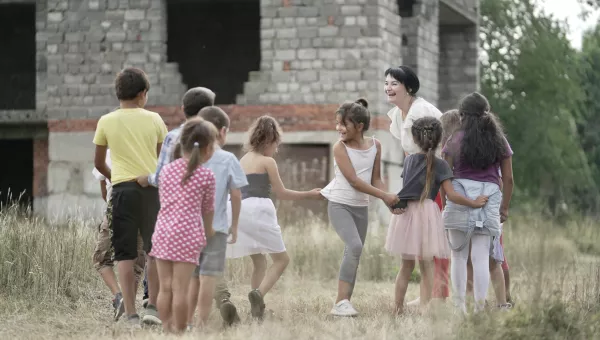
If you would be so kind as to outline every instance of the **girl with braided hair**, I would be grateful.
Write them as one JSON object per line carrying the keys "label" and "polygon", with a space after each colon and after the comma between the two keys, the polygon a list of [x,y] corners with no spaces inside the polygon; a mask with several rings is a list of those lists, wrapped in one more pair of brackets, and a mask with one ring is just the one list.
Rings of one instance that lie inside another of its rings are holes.
{"label": "girl with braided hair", "polygon": [[442,132],[441,122],[437,118],[431,117],[424,117],[416,120],[410,129],[415,143],[421,151],[410,155],[405,160],[403,172],[403,187],[398,195],[400,202],[392,207],[394,214],[390,221],[385,249],[393,255],[401,257],[402,265],[396,279],[395,296],[395,313],[399,314],[403,312],[404,306],[404,300],[410,276],[418,259],[423,283],[420,294],[420,303],[422,308],[426,307],[431,299],[433,279],[433,257],[447,259],[450,253],[444,232],[441,213],[437,205],[434,201],[441,186],[448,195],[448,199],[463,206],[476,208],[484,206],[488,198],[482,196],[471,199],[465,197],[454,191],[451,181],[453,177],[452,169],[446,162],[435,155],[437,147],[440,143]]}

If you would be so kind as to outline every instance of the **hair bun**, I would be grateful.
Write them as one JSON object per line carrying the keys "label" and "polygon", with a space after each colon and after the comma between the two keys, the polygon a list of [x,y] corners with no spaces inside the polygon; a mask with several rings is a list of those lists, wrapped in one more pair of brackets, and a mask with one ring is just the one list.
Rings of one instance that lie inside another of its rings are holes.
{"label": "hair bun", "polygon": [[363,98],[359,98],[354,102],[366,108],[368,108],[368,104],[367,100]]}

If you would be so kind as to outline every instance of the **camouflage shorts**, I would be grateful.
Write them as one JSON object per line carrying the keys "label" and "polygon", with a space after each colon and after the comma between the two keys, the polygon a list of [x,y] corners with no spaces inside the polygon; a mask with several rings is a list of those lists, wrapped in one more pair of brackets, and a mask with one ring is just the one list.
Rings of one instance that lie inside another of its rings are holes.
{"label": "camouflage shorts", "polygon": [[[105,214],[104,214],[102,223],[98,226],[98,235],[93,257],[94,268],[99,271],[107,267],[114,267],[114,249],[112,245],[112,236],[113,232],[112,227],[112,205],[109,200]],[[137,280],[141,279],[145,264],[145,254],[143,250],[143,245],[141,236],[138,232],[138,257],[136,261],[134,269],[136,278]]]}

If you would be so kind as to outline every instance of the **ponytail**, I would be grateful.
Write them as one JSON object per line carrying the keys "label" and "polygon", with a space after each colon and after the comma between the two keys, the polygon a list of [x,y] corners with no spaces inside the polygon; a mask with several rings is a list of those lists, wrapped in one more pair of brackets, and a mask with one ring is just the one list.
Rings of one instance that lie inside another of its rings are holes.
{"label": "ponytail", "polygon": [[198,142],[195,142],[190,157],[189,161],[187,165],[187,170],[184,176],[183,177],[181,184],[185,186],[186,183],[193,174],[199,165],[201,157],[200,149],[199,144]]}
{"label": "ponytail", "polygon": [[420,198],[420,202],[423,202],[428,196],[431,190],[431,186],[433,178],[433,166],[435,159],[435,147],[431,145],[430,146],[426,153],[426,176],[424,188]]}

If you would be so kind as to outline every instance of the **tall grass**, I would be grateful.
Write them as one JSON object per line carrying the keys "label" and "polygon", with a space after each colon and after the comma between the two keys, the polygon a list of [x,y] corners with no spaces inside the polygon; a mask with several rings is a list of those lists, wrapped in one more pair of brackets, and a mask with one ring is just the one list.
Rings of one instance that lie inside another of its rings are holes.
{"label": "tall grass", "polygon": [[[478,339],[484,337],[492,339],[589,339],[600,333],[600,267],[598,258],[581,252],[591,253],[582,244],[597,245],[600,241],[597,222],[585,220],[574,220],[561,225],[533,216],[513,216],[504,226],[504,239],[507,257],[511,266],[512,292],[518,303],[514,311],[505,314],[491,313],[456,323],[441,323],[454,330],[436,338]],[[89,292],[108,292],[92,267],[91,255],[95,244],[98,221],[85,221],[74,219],[62,224],[50,223],[21,212],[16,206],[0,210],[0,299],[9,298],[38,303],[42,300],[60,305],[65,302],[74,305],[90,301]],[[284,240],[292,261],[285,273],[281,285],[287,285],[291,282],[310,282],[318,289],[318,282],[334,282],[337,278],[344,245],[332,228],[317,219],[311,218],[283,227]],[[387,229],[372,224],[364,248],[358,275],[359,282],[382,282],[373,287],[392,283],[398,271],[398,260],[386,253],[383,247]],[[227,263],[227,277],[233,286],[248,285],[252,267],[250,259],[235,259]],[[296,318],[304,314],[300,311],[315,310],[325,314],[322,297],[316,295],[308,298],[314,305],[310,305],[301,297],[287,297]],[[362,328],[369,324],[377,327],[374,320],[368,319],[351,331],[354,335],[366,334]],[[384,330],[378,334],[402,334],[394,325],[386,321]],[[378,305],[386,305],[393,294],[392,289],[387,298],[371,293]],[[297,288],[287,286],[289,295]],[[309,322],[316,322],[303,316]]]}

